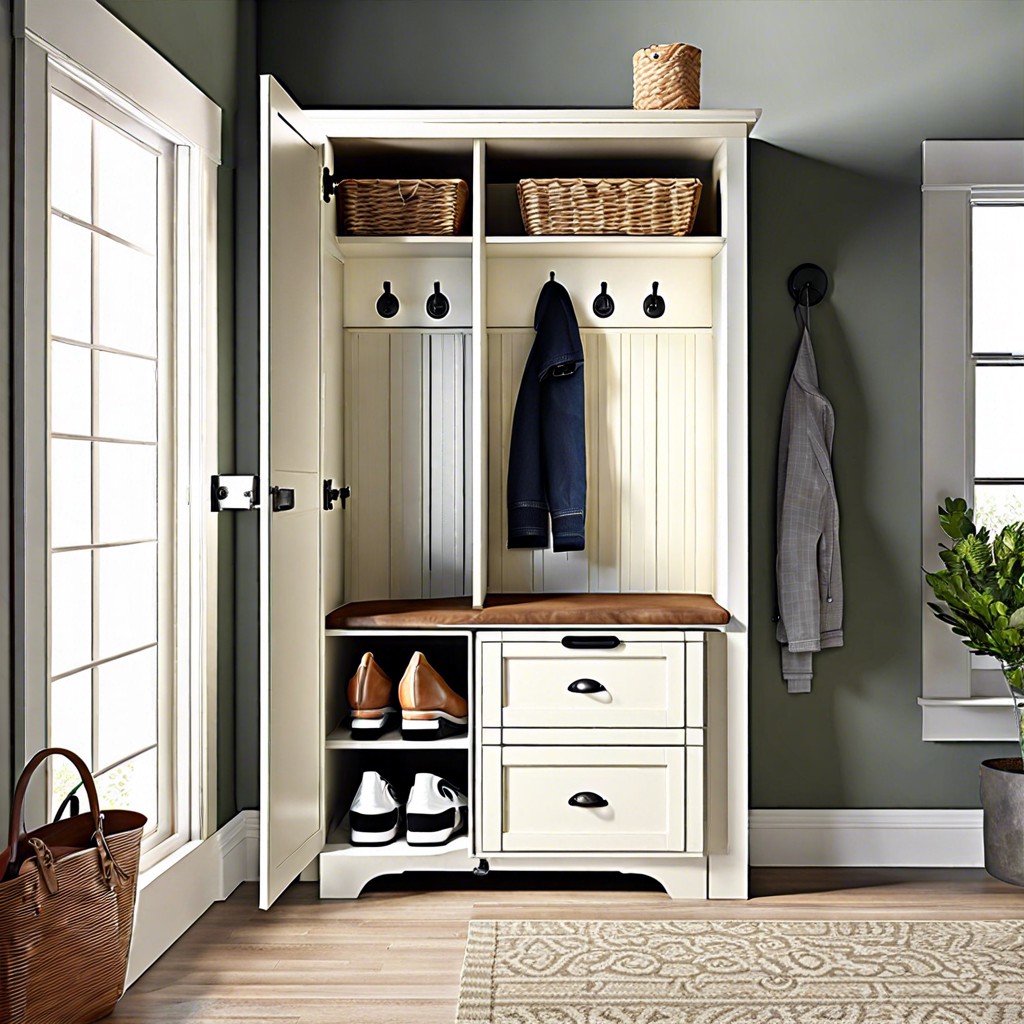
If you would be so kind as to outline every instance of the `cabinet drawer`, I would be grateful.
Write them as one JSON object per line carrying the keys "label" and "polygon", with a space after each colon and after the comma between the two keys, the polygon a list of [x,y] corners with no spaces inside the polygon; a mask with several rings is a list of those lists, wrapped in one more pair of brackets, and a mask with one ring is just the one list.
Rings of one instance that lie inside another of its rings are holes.
{"label": "cabinet drawer", "polygon": [[[685,747],[642,748],[504,747],[484,750],[483,792],[484,846],[491,852],[703,852],[703,762],[700,747],[694,758]],[[688,808],[688,799],[696,803]]]}
{"label": "cabinet drawer", "polygon": [[492,726],[536,728],[553,727],[678,728],[703,726],[703,644],[700,640],[669,642],[627,640],[610,650],[577,650],[564,647],[560,642],[503,642],[499,658],[485,658],[483,676],[483,725]]}

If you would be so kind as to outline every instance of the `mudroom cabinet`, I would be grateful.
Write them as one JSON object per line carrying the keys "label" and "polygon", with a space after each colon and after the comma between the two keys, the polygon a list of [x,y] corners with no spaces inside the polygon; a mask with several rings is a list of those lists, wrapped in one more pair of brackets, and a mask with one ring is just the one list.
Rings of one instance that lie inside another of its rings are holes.
{"label": "mudroom cabinet", "polygon": [[[262,79],[260,257],[261,906],[268,907],[297,876],[318,877],[323,897],[354,897],[373,876],[400,871],[613,870],[651,874],[676,898],[742,898],[747,886],[747,506],[746,141],[758,111],[507,110],[351,111],[301,109],[271,77]],[[571,553],[508,549],[504,492],[512,414],[533,331],[537,294],[552,272],[571,294],[584,342],[588,499],[585,550]],[[684,237],[527,235],[518,209],[515,183],[526,177],[698,177],[704,185],[694,229]],[[470,704],[467,734],[412,744],[395,732],[372,742],[351,740],[345,684],[367,650],[395,681],[418,650]],[[365,770],[380,771],[403,793],[417,771],[442,775],[469,794],[469,829],[443,847],[353,847],[345,815]],[[353,236],[343,232],[334,183],[349,178],[464,178],[470,197],[461,235]],[[661,315],[650,316],[654,294],[664,300]]]}

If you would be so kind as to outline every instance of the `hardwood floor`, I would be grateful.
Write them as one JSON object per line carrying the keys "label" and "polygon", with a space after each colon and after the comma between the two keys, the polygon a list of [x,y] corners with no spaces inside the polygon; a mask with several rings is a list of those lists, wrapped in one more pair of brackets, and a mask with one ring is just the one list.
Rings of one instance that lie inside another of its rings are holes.
{"label": "hardwood floor", "polygon": [[122,1024],[185,1022],[192,1024],[348,1024],[452,1024],[468,921],[476,919],[645,919],[649,918],[896,919],[1024,919],[1024,890],[998,882],[979,870],[817,869],[760,869],[753,871],[750,901],[671,902],[655,884],[641,878],[616,875],[589,877],[494,874],[485,879],[465,879],[454,890],[452,876],[400,876],[378,880],[356,901],[319,901],[315,884],[295,884],[268,914],[257,910],[255,885],[243,885],[227,902],[215,905],[125,996],[110,1020]]}

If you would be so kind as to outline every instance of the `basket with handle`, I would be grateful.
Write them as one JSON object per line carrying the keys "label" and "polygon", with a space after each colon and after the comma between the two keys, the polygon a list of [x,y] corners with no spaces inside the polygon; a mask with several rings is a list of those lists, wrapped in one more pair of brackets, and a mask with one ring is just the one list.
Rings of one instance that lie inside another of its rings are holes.
{"label": "basket with handle", "polygon": [[[100,811],[95,781],[81,757],[64,748],[48,748],[37,753],[26,766],[17,784],[12,807],[8,848],[0,854],[0,1020],[14,1024],[90,1024],[111,1013],[124,988],[132,930],[144,815],[126,810]],[[24,800],[33,773],[52,754],[67,757],[80,773],[89,802],[88,811],[21,835],[20,824]]]}
{"label": "basket with handle", "polygon": [[466,210],[468,195],[467,181],[460,179],[347,179],[340,181],[337,188],[342,232],[351,235],[453,235],[460,231]]}
{"label": "basket with handle", "polygon": [[634,109],[696,109],[700,107],[701,50],[689,44],[672,43],[668,44],[654,44],[636,52],[633,57]]}

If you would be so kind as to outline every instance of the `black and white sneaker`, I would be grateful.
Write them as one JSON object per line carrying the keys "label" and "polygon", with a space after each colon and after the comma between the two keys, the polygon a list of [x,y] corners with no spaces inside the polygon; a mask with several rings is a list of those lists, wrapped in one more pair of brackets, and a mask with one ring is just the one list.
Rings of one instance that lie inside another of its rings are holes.
{"label": "black and white sneaker", "polygon": [[430,773],[418,773],[415,777],[406,808],[407,826],[407,840],[410,845],[443,845],[460,832],[466,825],[468,799],[453,783]]}
{"label": "black and white sneaker", "polygon": [[394,841],[398,833],[400,810],[401,806],[393,786],[377,772],[365,770],[349,812],[352,846],[386,845]]}

